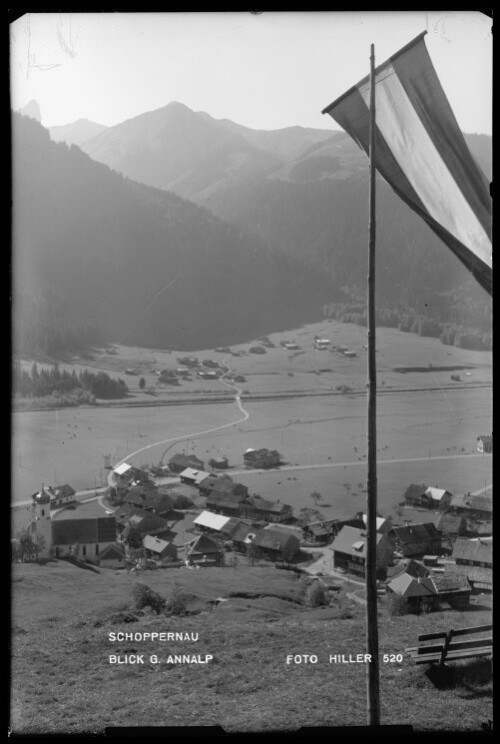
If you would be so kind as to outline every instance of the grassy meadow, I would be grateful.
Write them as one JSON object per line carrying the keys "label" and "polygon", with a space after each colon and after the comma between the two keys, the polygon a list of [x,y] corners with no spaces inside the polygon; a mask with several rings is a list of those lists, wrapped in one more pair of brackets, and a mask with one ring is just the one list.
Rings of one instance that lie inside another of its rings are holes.
{"label": "grassy meadow", "polygon": [[[163,726],[221,725],[228,732],[290,730],[303,726],[365,725],[365,664],[328,664],[330,654],[364,654],[364,606],[351,600],[344,591],[336,594],[329,607],[309,609],[303,605],[304,580],[291,573],[262,566],[215,569],[158,571],[137,577],[103,569],[96,575],[60,561],[46,564],[14,566],[11,731],[20,734],[102,732],[105,726]],[[418,633],[489,622],[490,607],[477,605],[474,612],[443,611],[422,616],[390,617],[383,599],[379,602],[380,654],[403,654],[403,659],[380,664],[382,724],[411,724],[420,731],[478,731],[492,717],[490,672],[488,661],[454,665],[453,679],[443,685],[406,656],[403,649],[415,643]],[[144,615],[132,623],[114,623],[113,614],[130,606],[132,585],[138,579],[166,597],[174,584],[187,596],[187,617]],[[199,642],[110,642],[110,631],[143,632],[198,632]],[[215,658],[206,665],[166,664],[169,654],[210,654]],[[110,665],[109,654],[145,653],[145,665]],[[317,654],[318,664],[286,664],[287,654]],[[210,601],[220,596],[227,599],[213,610]],[[161,663],[149,664],[149,655],[156,654]]]}

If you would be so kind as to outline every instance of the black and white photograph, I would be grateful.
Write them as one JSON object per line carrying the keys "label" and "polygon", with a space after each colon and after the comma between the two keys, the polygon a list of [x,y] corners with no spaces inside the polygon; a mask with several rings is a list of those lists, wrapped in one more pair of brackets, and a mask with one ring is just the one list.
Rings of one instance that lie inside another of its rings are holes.
{"label": "black and white photograph", "polygon": [[223,734],[354,732],[492,734],[492,457],[492,16],[488,11],[43,11],[10,11],[8,64],[11,143],[11,601],[9,735],[147,735],[215,728]]}

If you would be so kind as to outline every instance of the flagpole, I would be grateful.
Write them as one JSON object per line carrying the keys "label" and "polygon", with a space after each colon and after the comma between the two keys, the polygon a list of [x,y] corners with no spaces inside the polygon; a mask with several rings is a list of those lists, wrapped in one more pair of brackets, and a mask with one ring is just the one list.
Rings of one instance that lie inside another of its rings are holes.
{"label": "flagpole", "polygon": [[369,238],[367,287],[368,299],[367,319],[368,335],[368,417],[367,445],[368,449],[367,460],[368,464],[367,483],[367,528],[365,577],[366,581],[366,629],[367,651],[371,659],[367,664],[367,723],[371,726],[380,726],[379,673],[378,633],[376,570],[376,517],[377,509],[376,432],[376,374],[375,305],[375,256],[376,234],[375,191],[375,64],[374,44],[371,44],[370,63],[370,116],[369,139]]}

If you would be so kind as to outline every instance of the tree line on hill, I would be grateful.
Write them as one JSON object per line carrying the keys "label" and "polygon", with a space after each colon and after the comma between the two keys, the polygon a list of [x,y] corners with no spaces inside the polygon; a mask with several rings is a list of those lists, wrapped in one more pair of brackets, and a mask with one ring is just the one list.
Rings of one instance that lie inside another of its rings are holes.
{"label": "tree line on hill", "polygon": [[[15,359],[13,367],[12,382],[13,393],[23,398],[44,398],[50,396],[57,397],[62,404],[78,401],[93,403],[96,398],[107,399],[123,398],[127,395],[128,387],[123,379],[114,379],[104,372],[93,373],[85,369],[77,374],[74,369],[71,373],[65,370],[61,371],[56,363],[51,369],[45,368],[39,369],[35,362],[30,371],[22,368],[19,361]],[[85,395],[83,401],[81,395],[82,391]],[[77,392],[77,398],[71,397]]]}
{"label": "tree line on hill", "polygon": [[[491,325],[489,330],[466,327],[458,323],[441,321],[409,309],[381,308],[376,311],[376,324],[380,327],[392,327],[405,332],[414,333],[424,337],[430,337],[439,338],[443,344],[451,345],[470,350],[478,350],[483,351],[492,349],[492,336]],[[333,318],[344,323],[351,323],[363,326],[367,325],[366,306],[358,303],[331,303],[324,306],[324,317]]]}

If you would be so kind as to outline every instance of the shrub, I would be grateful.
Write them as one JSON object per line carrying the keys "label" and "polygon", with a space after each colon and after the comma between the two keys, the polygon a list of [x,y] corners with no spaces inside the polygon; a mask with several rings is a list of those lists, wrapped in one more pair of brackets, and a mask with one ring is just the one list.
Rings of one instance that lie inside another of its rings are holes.
{"label": "shrub", "polygon": [[134,586],[132,592],[136,609],[140,610],[146,607],[150,607],[158,614],[159,614],[167,602],[156,592],[146,585],[138,582]]}
{"label": "shrub", "polygon": [[309,586],[306,591],[305,596],[305,604],[309,607],[313,608],[321,606],[326,604],[325,591],[323,587],[320,583],[316,581]]}
{"label": "shrub", "polygon": [[404,598],[396,594],[391,594],[388,604],[388,611],[391,616],[400,616],[404,615],[409,614],[410,610],[408,601]]}
{"label": "shrub", "polygon": [[191,508],[195,503],[187,496],[183,494],[176,494],[174,499],[173,508],[176,509],[185,510]]}
{"label": "shrub", "polygon": [[170,593],[165,604],[165,613],[172,615],[184,615],[186,611],[187,597],[182,591],[178,585],[174,583]]}

